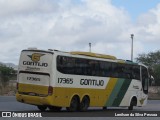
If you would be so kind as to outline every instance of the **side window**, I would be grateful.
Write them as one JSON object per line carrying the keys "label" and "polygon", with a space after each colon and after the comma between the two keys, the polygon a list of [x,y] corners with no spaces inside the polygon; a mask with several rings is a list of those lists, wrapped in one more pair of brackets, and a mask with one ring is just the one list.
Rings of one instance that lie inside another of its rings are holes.
{"label": "side window", "polygon": [[140,80],[140,66],[136,65],[138,66],[134,65],[136,66],[133,66],[133,79]]}
{"label": "side window", "polygon": [[80,75],[87,75],[88,73],[87,74],[88,70],[87,72],[88,66],[87,62],[88,64],[88,60],[87,59],[83,59],[75,58],[75,67],[74,65],[75,73],[73,74]]}
{"label": "side window", "polygon": [[132,65],[127,64],[123,66],[125,67],[124,70],[124,78],[128,79],[132,79],[133,75],[132,74],[133,70],[132,72]]}
{"label": "side window", "polygon": [[75,62],[75,74],[80,74],[81,75],[82,74],[81,63],[81,59],[77,59],[76,57]]}
{"label": "side window", "polygon": [[74,74],[74,70],[75,62],[75,58],[70,57],[66,57],[65,71],[66,74]]}
{"label": "side window", "polygon": [[57,69],[58,71],[63,73],[66,74],[74,74],[75,59],[75,58],[63,56],[57,56]]}
{"label": "side window", "polygon": [[100,76],[106,77],[110,77],[112,72],[112,64],[109,62],[100,61],[100,69],[99,67],[100,71],[99,75],[100,73]]}
{"label": "side window", "polygon": [[142,75],[142,85],[144,93],[147,94],[148,92],[148,80],[149,82],[148,72],[147,68],[146,68],[142,66],[142,73],[141,71]]}
{"label": "side window", "polygon": [[117,78],[118,78],[118,71],[117,73],[118,69],[118,64],[116,63],[112,63],[112,72],[111,76]]}
{"label": "side window", "polygon": [[93,60],[89,60],[89,72],[90,70],[89,75],[94,76],[99,76],[99,61]]}
{"label": "side window", "polygon": [[63,73],[64,72],[64,68],[63,63],[64,65],[63,61],[63,57],[61,56],[57,56],[57,69],[58,71]]}
{"label": "side window", "polygon": [[88,66],[89,68],[88,64],[88,60],[86,59],[81,59],[81,63],[82,75],[88,75]]}
{"label": "side window", "polygon": [[117,65],[117,69],[118,77],[121,78],[125,78],[126,77],[125,74],[125,68],[124,64],[118,63]]}

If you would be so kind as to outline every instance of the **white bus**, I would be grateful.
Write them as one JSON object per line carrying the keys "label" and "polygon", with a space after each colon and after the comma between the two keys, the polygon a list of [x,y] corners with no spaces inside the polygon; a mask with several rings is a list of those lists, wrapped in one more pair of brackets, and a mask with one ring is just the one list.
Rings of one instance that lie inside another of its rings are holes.
{"label": "white bus", "polygon": [[129,110],[133,110],[133,106],[144,106],[147,102],[148,94],[148,86],[149,76],[147,67],[144,65],[123,60],[119,60],[114,56],[98,54],[89,52],[65,52],[54,50],[47,50],[29,49],[25,49],[27,50],[22,50],[19,63],[17,88],[16,99],[20,102],[28,104],[36,105],[41,111],[44,111],[48,108],[53,111],[60,111],[62,107],[66,107],[67,111],[86,111],[90,107],[101,107],[105,108],[110,107],[128,107]]}

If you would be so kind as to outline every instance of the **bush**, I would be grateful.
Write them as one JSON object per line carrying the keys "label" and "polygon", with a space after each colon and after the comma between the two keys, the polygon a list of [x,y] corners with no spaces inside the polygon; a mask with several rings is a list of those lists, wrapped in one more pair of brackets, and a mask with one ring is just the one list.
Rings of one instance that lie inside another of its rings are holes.
{"label": "bush", "polygon": [[7,67],[4,65],[0,65],[0,81],[1,83],[0,84],[4,87],[8,84],[10,77],[14,75],[12,74],[15,74],[16,73],[14,69],[12,68]]}

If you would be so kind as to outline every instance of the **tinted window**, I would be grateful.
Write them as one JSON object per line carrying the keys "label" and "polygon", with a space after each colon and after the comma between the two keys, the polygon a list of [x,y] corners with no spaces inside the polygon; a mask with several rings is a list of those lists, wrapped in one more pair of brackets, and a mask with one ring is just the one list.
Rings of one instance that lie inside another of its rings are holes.
{"label": "tinted window", "polygon": [[132,75],[133,79],[141,80],[140,79],[140,66],[133,66]]}
{"label": "tinted window", "polygon": [[89,65],[88,67],[88,61],[85,59],[79,59],[75,58],[75,63],[74,70],[76,71],[70,74],[84,75],[87,75],[88,73],[88,69]]}
{"label": "tinted window", "polygon": [[99,75],[102,76],[106,77],[110,77],[112,72],[112,64],[109,62],[101,61],[100,64],[100,71]]}
{"label": "tinted window", "polygon": [[71,57],[63,56],[58,56],[57,59],[57,70],[62,73],[67,74],[83,75],[92,76],[109,77],[119,78],[134,79],[140,79],[140,68],[139,66],[122,63],[118,63],[103,61],[87,59]]}

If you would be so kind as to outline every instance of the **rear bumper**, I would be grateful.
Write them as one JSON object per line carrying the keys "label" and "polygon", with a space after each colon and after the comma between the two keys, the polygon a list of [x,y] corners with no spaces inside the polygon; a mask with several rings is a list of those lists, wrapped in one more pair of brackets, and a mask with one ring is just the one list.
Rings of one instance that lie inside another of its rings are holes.
{"label": "rear bumper", "polygon": [[42,97],[36,96],[23,95],[23,94],[16,93],[16,97],[17,101],[28,104],[37,105],[50,105],[54,104],[52,102],[54,101],[51,100],[51,96]]}

